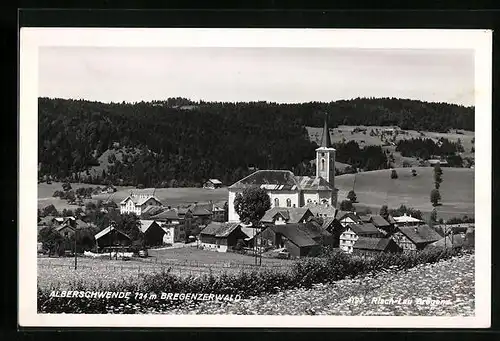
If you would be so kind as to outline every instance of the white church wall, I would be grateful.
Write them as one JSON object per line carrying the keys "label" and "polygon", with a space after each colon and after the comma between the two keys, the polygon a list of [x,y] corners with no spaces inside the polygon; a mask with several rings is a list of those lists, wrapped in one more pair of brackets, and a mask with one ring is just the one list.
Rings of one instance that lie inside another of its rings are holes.
{"label": "white church wall", "polygon": [[275,202],[277,198],[279,202],[279,207],[287,207],[287,199],[290,199],[290,207],[300,207],[299,196],[299,195],[298,191],[268,191],[268,195],[270,196],[271,202],[271,208],[276,207]]}
{"label": "white church wall", "polygon": [[236,194],[236,192],[230,190],[229,192],[228,203],[228,221],[231,222],[239,222],[240,220],[239,216],[236,212],[234,208],[234,202]]}

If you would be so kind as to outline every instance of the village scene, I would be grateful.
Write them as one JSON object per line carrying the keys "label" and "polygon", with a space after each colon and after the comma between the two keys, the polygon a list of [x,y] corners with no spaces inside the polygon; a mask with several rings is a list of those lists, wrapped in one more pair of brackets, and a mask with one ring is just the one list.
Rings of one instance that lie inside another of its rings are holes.
{"label": "village scene", "polygon": [[[205,302],[192,306],[177,304],[132,302],[128,305],[101,302],[94,312],[105,313],[289,314],[372,315],[474,315],[474,252],[475,244],[474,179],[474,126],[451,118],[451,123],[426,129],[411,121],[411,108],[423,112],[431,109],[474,121],[474,107],[443,103],[438,106],[424,102],[383,98],[371,107],[373,99],[355,99],[352,103],[363,103],[366,112],[406,105],[388,125],[385,119],[355,124],[337,113],[345,106],[305,105],[300,114],[315,119],[298,128],[296,122],[282,123],[290,129],[286,138],[266,137],[270,149],[261,155],[259,147],[225,147],[236,161],[224,161],[222,151],[212,164],[209,143],[191,134],[193,148],[181,141],[178,149],[166,138],[157,144],[147,140],[161,135],[147,123],[139,123],[143,138],[112,131],[113,110],[130,110],[144,110],[153,116],[162,110],[175,113],[179,120],[213,110],[236,110],[205,102],[173,97],[167,101],[107,104],[48,98],[39,98],[40,125],[37,232],[39,311],[85,312],[84,303],[66,307],[45,299],[51,290],[138,284],[153,291],[169,290],[156,283],[187,283],[185,287],[201,288],[206,281],[215,281],[214,288],[233,288],[230,293],[243,293],[243,301],[233,303]],[[71,109],[76,108],[73,120],[89,120],[78,134],[90,134],[88,143],[68,142],[68,147],[58,147],[66,133],[54,131]],[[446,306],[370,305],[370,299],[393,293],[450,302]],[[247,123],[244,136],[269,129],[282,134],[280,117],[272,128],[265,128],[265,121]],[[242,111],[263,110],[276,110],[273,103],[252,102]],[[262,289],[243,289],[243,280],[261,284]],[[297,158],[287,158],[287,146],[303,154]],[[188,173],[180,175],[186,162],[190,164]],[[347,298],[360,296],[363,291],[366,297],[358,301]],[[245,137],[235,135],[232,141],[245,141]],[[216,127],[205,126],[208,135]]]}

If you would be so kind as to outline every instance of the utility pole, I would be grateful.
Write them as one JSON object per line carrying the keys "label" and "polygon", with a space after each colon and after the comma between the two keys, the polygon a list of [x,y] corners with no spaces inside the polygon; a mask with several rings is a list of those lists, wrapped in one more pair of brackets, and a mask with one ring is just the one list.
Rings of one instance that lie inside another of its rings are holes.
{"label": "utility pole", "polygon": [[76,251],[77,245],[77,231],[75,226],[74,241],[74,269],[77,270],[77,249]]}

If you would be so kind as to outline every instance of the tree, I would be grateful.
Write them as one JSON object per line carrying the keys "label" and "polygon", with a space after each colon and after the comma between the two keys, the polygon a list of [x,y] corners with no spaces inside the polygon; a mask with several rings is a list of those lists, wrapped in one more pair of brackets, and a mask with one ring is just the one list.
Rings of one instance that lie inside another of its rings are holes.
{"label": "tree", "polygon": [[382,205],[384,206],[381,206],[379,213],[379,215],[383,217],[383,218],[387,220],[389,216],[389,212],[388,207],[387,205]]}
{"label": "tree", "polygon": [[438,189],[433,189],[430,194],[430,200],[433,206],[438,206],[441,199],[440,193]]}
{"label": "tree", "polygon": [[431,213],[430,216],[430,221],[433,225],[436,221],[437,223],[437,212],[435,208],[434,208]]}
{"label": "tree", "polygon": [[398,177],[398,175],[395,169],[394,168],[391,172],[391,179],[397,179]]}
{"label": "tree", "polygon": [[411,172],[412,172],[412,176],[416,176],[417,174],[416,170],[414,169],[412,169]]}
{"label": "tree", "polygon": [[352,203],[356,203],[357,201],[357,197],[354,191],[355,190],[350,190],[347,196],[347,200],[348,198]]}
{"label": "tree", "polygon": [[61,234],[56,231],[50,227],[45,227],[40,230],[38,238],[39,241],[42,242],[42,246],[44,249],[49,251],[49,254],[60,254],[64,252],[63,244],[64,240]]}
{"label": "tree", "polygon": [[53,204],[47,206],[43,209],[42,214],[43,217],[51,215],[54,216],[59,216],[59,213]]}
{"label": "tree", "polygon": [[265,190],[261,188],[247,188],[241,193],[237,193],[234,202],[234,207],[236,212],[239,216],[241,221],[247,224],[250,223],[255,226],[258,226],[260,219],[264,216],[265,212],[271,208],[271,201],[269,196]]}
{"label": "tree", "polygon": [[354,211],[354,207],[352,201],[348,200],[343,200],[340,204],[340,210],[347,211]]}
{"label": "tree", "polygon": [[442,170],[439,163],[435,165],[434,170],[434,178],[435,188],[437,191],[440,187],[440,185],[442,182],[443,181],[442,176],[443,171]]}

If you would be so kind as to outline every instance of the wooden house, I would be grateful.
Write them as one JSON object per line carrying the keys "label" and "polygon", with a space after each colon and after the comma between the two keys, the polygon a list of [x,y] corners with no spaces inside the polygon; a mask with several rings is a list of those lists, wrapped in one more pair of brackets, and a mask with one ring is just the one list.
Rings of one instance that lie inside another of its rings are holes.
{"label": "wooden house", "polygon": [[240,223],[228,223],[210,222],[200,233],[200,239],[202,247],[219,252],[226,252],[237,244],[238,240],[244,240],[249,237],[241,231]]}
{"label": "wooden house", "polygon": [[443,238],[435,230],[431,228],[427,225],[420,225],[416,226],[400,226],[397,230],[391,237],[401,248],[405,252],[413,252],[424,249],[427,245],[435,242]]}
{"label": "wooden house", "polygon": [[159,246],[163,244],[163,237],[165,232],[156,221],[152,220],[140,220],[140,229],[144,236],[144,241],[145,245],[149,247],[154,246]]}
{"label": "wooden house", "polygon": [[359,237],[383,238],[384,234],[379,230],[371,223],[365,224],[350,224],[344,227],[343,231],[340,236],[339,241],[339,245],[340,249],[346,252],[351,253],[353,252],[353,247]]}
{"label": "wooden house", "polygon": [[113,226],[109,226],[98,233],[95,236],[96,243],[98,251],[102,251],[103,249],[116,246],[120,246],[124,247],[129,246],[132,244],[131,238],[126,234],[120,231]]}
{"label": "wooden house", "polygon": [[212,189],[221,188],[223,184],[222,183],[220,180],[216,179],[209,179],[203,184],[203,188],[210,189]]}
{"label": "wooden house", "polygon": [[353,246],[353,254],[362,255],[374,255],[383,252],[397,253],[403,250],[390,238],[359,237],[356,241]]}

